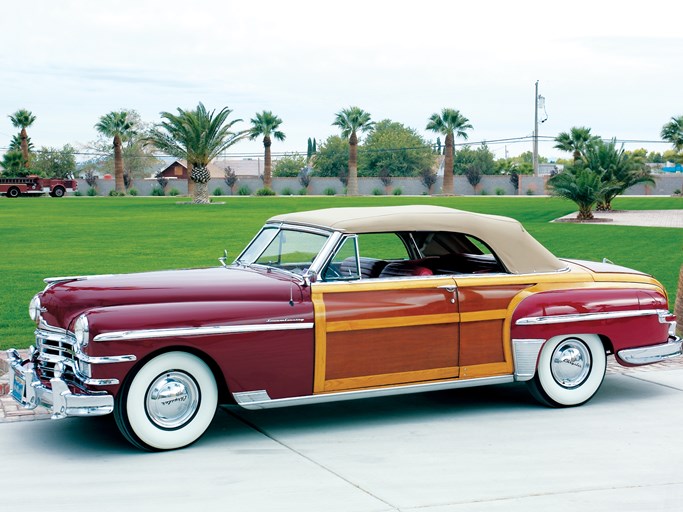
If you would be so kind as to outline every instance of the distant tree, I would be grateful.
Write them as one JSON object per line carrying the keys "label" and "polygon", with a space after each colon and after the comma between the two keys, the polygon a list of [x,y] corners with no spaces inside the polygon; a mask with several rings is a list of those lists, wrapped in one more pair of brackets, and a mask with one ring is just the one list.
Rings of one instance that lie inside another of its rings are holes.
{"label": "distant tree", "polygon": [[84,174],[84,178],[86,182],[90,188],[96,188],[98,180],[98,177],[95,173],[93,169],[87,169]]}
{"label": "distant tree", "polygon": [[113,138],[114,160],[115,189],[117,193],[124,194],[125,192],[123,155],[122,152],[122,143],[127,140],[136,133],[134,123],[129,119],[127,111],[123,110],[118,112],[111,112],[102,116],[99,121],[95,126],[98,132],[108,137]]}
{"label": "distant tree", "polygon": [[[533,155],[532,151],[526,151],[517,156],[509,158],[511,161],[520,164],[527,163],[531,166],[533,174]],[[548,163],[548,158],[539,155],[538,159],[539,163]]]}
{"label": "distant tree", "polygon": [[217,114],[215,110],[210,111],[200,102],[194,110],[177,109],[178,115],[167,112],[161,112],[162,121],[148,136],[147,143],[152,144],[160,150],[178,158],[187,159],[189,178],[195,184],[193,202],[197,204],[209,204],[208,183],[211,177],[207,165],[223,151],[248,135],[250,131],[232,132],[231,127],[242,119],[227,120],[232,110],[224,106]]}
{"label": "distant tree", "polygon": [[670,122],[665,124],[662,128],[661,133],[662,139],[672,144],[676,152],[681,152],[683,149],[683,116],[676,117],[672,117]]}
{"label": "distant tree", "polygon": [[422,168],[434,166],[435,157],[431,147],[414,129],[407,127],[400,123],[386,119],[376,123],[372,132],[368,135],[359,151],[359,175],[366,176],[377,176],[385,168],[392,177],[404,177],[417,176]]}
{"label": "distant tree", "polygon": [[313,149],[312,140],[309,136],[307,143],[307,155],[306,159],[308,163],[309,162],[313,155]]}
{"label": "distant tree", "polygon": [[33,168],[42,172],[46,177],[65,179],[74,175],[76,171],[76,165],[75,150],[71,145],[67,144],[63,148],[43,147],[35,154],[33,161]]}
{"label": "distant tree", "polygon": [[422,168],[419,174],[420,180],[423,185],[426,189],[428,194],[431,194],[433,185],[437,182],[437,176],[432,168]]}
{"label": "distant tree", "polygon": [[294,153],[290,154],[286,154],[277,161],[273,174],[276,177],[297,177],[302,169],[306,166],[306,158],[298,153]]}
{"label": "distant tree", "polygon": [[229,165],[224,168],[224,175],[223,179],[231,193],[231,195],[234,195],[234,188],[239,181],[237,176],[234,170]]}
{"label": "distant tree", "polygon": [[30,174],[30,170],[24,167],[24,159],[22,153],[19,151],[8,151],[3,156],[2,162],[0,164],[3,168],[2,175],[4,177],[21,177]]}
{"label": "distant tree", "polygon": [[24,160],[23,165],[27,169],[30,167],[29,140],[26,129],[32,126],[36,119],[36,117],[32,112],[25,109],[21,109],[13,114],[8,116],[13,126],[20,129],[20,146],[22,155]]}
{"label": "distant tree", "polygon": [[573,155],[574,162],[577,162],[585,153],[588,147],[600,140],[600,137],[591,135],[591,129],[586,127],[572,127],[569,132],[561,132],[555,139],[556,145],[553,147],[562,151],[571,152]]}
{"label": "distant tree", "polygon": [[648,153],[647,158],[648,162],[653,163],[664,163],[664,161],[661,153],[652,151],[653,152]]}
{"label": "distant tree", "polygon": [[[20,134],[13,135],[8,148],[8,151],[16,151],[22,153],[21,143],[22,141]],[[28,148],[29,156],[34,152],[34,146],[32,142],[30,137],[26,137],[26,143]]]}
{"label": "distant tree", "polygon": [[474,163],[480,174],[497,174],[498,167],[495,162],[495,156],[484,143],[476,149],[473,149],[469,146],[464,146],[455,154],[453,164],[454,173],[463,176]]}
{"label": "distant tree", "polygon": [[270,111],[264,111],[256,114],[251,120],[252,125],[249,134],[249,139],[254,139],[261,136],[263,137],[264,154],[264,167],[263,182],[265,188],[272,188],[272,169],[271,152],[272,138],[282,141],[286,138],[285,133],[277,129],[282,123],[282,119],[275,115]]}
{"label": "distant tree", "polygon": [[159,186],[165,193],[165,190],[169,182],[168,178],[167,177],[163,175],[161,171],[160,171],[155,174],[155,176],[156,180],[159,185]]}
{"label": "distant tree", "polygon": [[467,141],[468,136],[467,131],[473,128],[468,119],[457,110],[448,108],[443,108],[441,114],[435,113],[430,116],[426,129],[440,134],[445,136],[445,148],[444,153],[445,157],[444,168],[443,191],[446,194],[454,194],[453,166],[454,150],[454,141],[457,136]]}
{"label": "distant tree", "polygon": [[314,176],[327,177],[336,177],[342,179],[348,177],[349,145],[347,140],[339,136],[334,135],[329,137],[322,143],[313,160]]}
{"label": "distant tree", "polygon": [[311,168],[307,166],[301,169],[298,175],[299,182],[303,188],[308,189],[309,185],[310,185],[312,176],[311,175]]}
{"label": "distant tree", "polygon": [[436,141],[437,149],[437,154],[440,155],[442,154],[442,145],[440,137],[437,137]]}
{"label": "distant tree", "polygon": [[359,141],[358,137],[358,133],[367,132],[372,130],[374,126],[370,114],[366,112],[358,107],[353,106],[342,110],[336,114],[335,121],[331,124],[340,128],[343,137],[348,139],[349,149],[348,165],[347,184],[347,195],[354,196],[358,196],[358,158],[357,149]]}

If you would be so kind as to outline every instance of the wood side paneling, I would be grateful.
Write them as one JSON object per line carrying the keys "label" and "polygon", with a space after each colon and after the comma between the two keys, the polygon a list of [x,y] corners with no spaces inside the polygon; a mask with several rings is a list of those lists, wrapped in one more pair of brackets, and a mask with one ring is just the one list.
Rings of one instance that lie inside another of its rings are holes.
{"label": "wood side paneling", "polygon": [[504,319],[497,320],[485,321],[461,323],[460,328],[462,342],[460,349],[460,365],[462,366],[482,364],[505,361],[505,356],[503,346],[503,331]]}
{"label": "wood side paneling", "polygon": [[402,327],[353,331],[328,332],[326,353],[327,357],[326,372],[326,380],[372,375],[400,373],[446,367],[458,367],[458,324],[441,324],[443,325]]}

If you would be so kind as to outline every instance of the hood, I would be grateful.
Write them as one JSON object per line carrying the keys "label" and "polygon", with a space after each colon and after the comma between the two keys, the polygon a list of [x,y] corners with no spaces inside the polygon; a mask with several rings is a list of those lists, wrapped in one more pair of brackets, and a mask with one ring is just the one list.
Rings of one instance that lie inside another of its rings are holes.
{"label": "hood", "polygon": [[139,304],[156,304],[180,302],[210,302],[233,301],[256,302],[274,300],[288,301],[293,293],[301,297],[300,289],[295,279],[283,273],[232,266],[201,269],[164,271],[129,274],[75,277],[52,283],[40,295],[41,305],[44,309],[43,319],[50,325],[67,329],[73,320],[86,309]]}

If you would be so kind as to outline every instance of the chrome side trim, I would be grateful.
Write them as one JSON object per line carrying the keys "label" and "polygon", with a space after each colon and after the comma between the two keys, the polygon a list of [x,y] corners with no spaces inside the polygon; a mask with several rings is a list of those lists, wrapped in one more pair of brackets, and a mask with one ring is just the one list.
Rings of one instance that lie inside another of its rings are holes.
{"label": "chrome side trim", "polygon": [[276,399],[270,399],[266,390],[261,390],[246,392],[233,393],[234,399],[242,408],[253,410],[322,403],[327,403],[346,400],[372,398],[416,393],[461,388],[510,383],[514,381],[514,375],[505,375],[503,376],[445,381],[401,386],[342,392]]}
{"label": "chrome side trim", "polygon": [[513,354],[515,371],[514,376],[516,381],[527,381],[533,378],[535,374],[539,354],[546,340],[544,339],[512,339],[513,349]]}
{"label": "chrome side trim", "polygon": [[678,337],[671,337],[667,343],[651,346],[626,349],[617,352],[617,356],[626,363],[634,365],[641,365],[653,363],[679,356],[683,354],[683,340]]}
{"label": "chrome side trim", "polygon": [[295,323],[291,324],[287,323],[245,325],[231,326],[214,326],[160,329],[154,329],[127,331],[119,331],[104,333],[98,335],[94,337],[94,342],[128,340],[151,339],[170,337],[179,337],[202,336],[225,334],[237,334],[257,332],[265,332],[291,330],[299,330],[312,329],[314,324],[310,322],[305,323]]}
{"label": "chrome side trim", "polygon": [[561,315],[549,316],[542,316],[522,318],[516,321],[516,325],[522,326],[527,325],[544,325],[577,322],[594,321],[618,319],[644,316],[657,315],[661,318],[661,314],[665,313],[664,310],[658,310],[652,309],[650,310],[639,310],[593,313],[582,313]]}

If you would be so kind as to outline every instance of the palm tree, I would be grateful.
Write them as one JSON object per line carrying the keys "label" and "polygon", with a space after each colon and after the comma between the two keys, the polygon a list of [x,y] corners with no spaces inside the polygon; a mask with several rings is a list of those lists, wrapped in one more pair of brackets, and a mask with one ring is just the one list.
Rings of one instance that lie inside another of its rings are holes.
{"label": "palm tree", "polygon": [[611,211],[611,204],[614,198],[621,194],[630,187],[639,183],[645,183],[656,184],[642,158],[627,154],[622,147],[617,148],[615,139],[607,143],[600,140],[588,146],[584,152],[582,163],[586,168],[591,170],[599,176],[602,184],[602,192],[598,200],[597,211]]}
{"label": "palm tree", "polygon": [[468,137],[467,130],[473,129],[472,125],[469,123],[469,119],[462,115],[459,110],[448,108],[443,108],[441,114],[435,113],[430,116],[426,129],[440,134],[445,135],[444,164],[443,193],[454,194],[454,141],[457,136],[467,141]]}
{"label": "palm tree", "polygon": [[572,127],[569,133],[565,132],[560,133],[555,139],[556,144],[554,148],[573,153],[574,162],[576,162],[583,157],[588,147],[600,140],[600,137],[591,135],[591,129],[586,127]]}
{"label": "palm tree", "polygon": [[8,116],[10,119],[14,127],[20,129],[20,145],[23,158],[23,164],[25,168],[30,168],[29,146],[26,128],[30,127],[36,121],[36,116],[26,109],[20,109],[12,115]]}
{"label": "palm tree", "polygon": [[580,163],[576,165],[567,167],[564,171],[555,175],[548,180],[549,190],[551,195],[568,199],[576,203],[579,208],[577,220],[588,220],[593,219],[592,209],[599,199],[603,191],[603,186],[599,175]]}
{"label": "palm tree", "polygon": [[200,102],[195,110],[184,110],[179,107],[177,116],[166,111],[161,113],[162,121],[148,136],[147,142],[155,145],[159,150],[167,152],[176,157],[186,159],[190,178],[195,185],[193,202],[197,204],[209,204],[208,184],[211,176],[207,166],[220,153],[248,135],[248,131],[234,132],[230,131],[233,125],[243,119],[236,119],[228,122],[228,117],[233,111],[226,106],[216,114],[215,110],[207,111],[204,105]]}
{"label": "palm tree", "polygon": [[128,117],[128,112],[123,110],[118,112],[111,112],[100,117],[99,121],[95,126],[98,132],[107,137],[113,138],[114,160],[115,189],[118,194],[125,194],[124,171],[122,148],[123,141],[127,140],[131,137],[136,134],[134,123]]}
{"label": "palm tree", "polygon": [[683,116],[676,117],[672,117],[670,122],[666,124],[662,127],[661,134],[662,139],[671,143],[676,151],[679,152],[683,149]]}
{"label": "palm tree", "polygon": [[348,181],[347,184],[347,195],[351,196],[355,196],[359,195],[358,187],[357,166],[357,155],[358,137],[356,133],[370,131],[374,126],[369,113],[355,106],[342,110],[336,114],[335,121],[331,124],[340,128],[342,133],[342,137],[349,139]]}
{"label": "palm tree", "polygon": [[263,135],[264,155],[264,188],[271,188],[272,180],[271,142],[271,137],[281,141],[285,140],[285,134],[278,129],[282,121],[279,117],[275,115],[270,111],[264,111],[261,113],[256,113],[256,117],[251,119],[252,126],[249,132],[249,138],[252,140]]}

